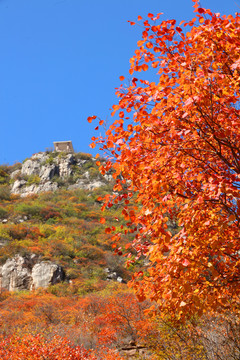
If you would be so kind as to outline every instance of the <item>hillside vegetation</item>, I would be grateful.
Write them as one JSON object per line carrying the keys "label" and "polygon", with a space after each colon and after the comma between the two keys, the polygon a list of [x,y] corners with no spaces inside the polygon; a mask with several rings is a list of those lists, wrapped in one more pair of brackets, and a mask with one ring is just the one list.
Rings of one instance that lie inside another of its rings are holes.
{"label": "hillside vegetation", "polygon": [[[145,262],[141,257],[127,268],[123,256],[118,256],[127,252],[129,260],[137,254],[129,244],[132,240],[131,233],[127,232],[116,245],[111,238],[111,231],[124,233],[126,222],[122,216],[121,204],[112,204],[102,209],[104,195],[113,193],[113,183],[110,176],[106,179],[101,176],[93,158],[87,154],[75,155],[85,161],[76,165],[74,158],[69,166],[69,176],[52,175],[51,182],[56,182],[58,186],[57,190],[26,195],[25,189],[36,183],[44,186],[44,182],[38,174],[25,175],[23,192],[15,195],[12,191],[15,182],[24,180],[22,171],[24,164],[4,165],[0,166],[0,247],[0,269],[16,256],[26,259],[26,265],[32,256],[44,263],[49,261],[61,267],[65,275],[64,279],[47,287],[29,290],[28,288],[12,292],[2,287],[0,297],[0,351],[1,359],[32,359],[34,355],[38,359],[75,359],[177,359],[216,359],[225,359],[226,354],[231,355],[230,359],[237,359],[239,344],[238,332],[239,328],[238,317],[232,314],[229,318],[219,317],[205,317],[200,321],[195,318],[184,325],[174,324],[157,313],[152,319],[145,310],[151,308],[151,316],[155,303],[139,302],[131,289],[127,285],[133,274],[144,270]],[[52,158],[60,167],[62,159],[70,158],[68,154],[46,153],[37,155],[37,159],[46,157],[44,174],[48,169],[48,165],[52,166]],[[101,186],[87,190],[88,185],[101,180]],[[178,231],[176,224],[168,222],[169,229],[174,233]],[[68,187],[77,184],[80,175],[84,180],[84,190],[81,182],[76,188]],[[21,273],[21,269],[16,266],[11,272]],[[34,160],[26,159],[30,170]],[[86,177],[86,170],[93,175]],[[29,188],[38,191],[37,187]],[[38,169],[40,175],[41,165]]]}

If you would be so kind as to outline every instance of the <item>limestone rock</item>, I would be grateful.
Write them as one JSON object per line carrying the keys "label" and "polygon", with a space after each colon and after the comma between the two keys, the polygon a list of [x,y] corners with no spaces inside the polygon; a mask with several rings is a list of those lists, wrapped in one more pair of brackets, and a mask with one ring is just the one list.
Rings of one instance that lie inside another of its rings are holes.
{"label": "limestone rock", "polygon": [[38,174],[40,169],[40,164],[39,162],[34,160],[29,159],[25,161],[22,166],[21,173],[22,175],[26,175],[28,176]]}
{"label": "limestone rock", "polygon": [[74,156],[72,154],[68,154],[66,157],[62,158],[58,158],[59,174],[60,177],[63,178],[71,176],[73,171],[72,172],[71,164],[72,166],[75,162]]}
{"label": "limestone rock", "polygon": [[79,188],[87,190],[92,190],[96,188],[98,188],[105,185],[105,183],[99,180],[95,180],[91,182],[90,181],[82,180],[83,179],[79,180],[74,184],[69,186],[68,188],[71,190],[71,189],[75,189]]}
{"label": "limestone rock", "polygon": [[19,169],[14,171],[10,174],[10,178],[13,179],[15,179],[15,177],[18,177],[16,176],[21,174],[21,172]]}
{"label": "limestone rock", "polygon": [[54,175],[59,175],[59,170],[57,165],[55,164],[48,164],[41,167],[40,170],[38,174],[41,179],[41,181],[48,181],[52,179]]}
{"label": "limestone rock", "polygon": [[38,193],[50,191],[56,191],[58,188],[58,184],[54,182],[48,181],[47,182],[40,184],[39,185],[35,190],[35,193]]}
{"label": "limestone rock", "polygon": [[26,181],[24,180],[16,180],[13,184],[11,191],[12,193],[16,194],[20,194],[22,190],[20,189],[23,189],[26,184]]}
{"label": "limestone rock", "polygon": [[38,184],[40,185],[34,184],[27,186],[26,185],[26,181],[22,180],[16,180],[13,185],[11,192],[15,194],[19,194],[22,196],[26,196],[43,192],[52,191],[56,191],[58,188],[58,184],[50,181],[48,181]]}
{"label": "limestone rock", "polygon": [[4,265],[0,267],[0,288],[10,291],[24,290],[28,290],[35,289],[41,287],[47,287],[52,284],[55,284],[64,280],[64,272],[62,268],[58,265],[50,261],[40,261],[38,257],[34,254],[26,256],[16,255],[14,258],[8,259]]}
{"label": "limestone rock", "polygon": [[33,267],[32,272],[32,288],[37,289],[35,288],[44,287],[48,287],[49,285],[58,283],[64,280],[64,273],[62,268],[56,264],[55,264],[50,261],[43,261],[39,263],[38,263]]}
{"label": "limestone rock", "polygon": [[33,154],[31,158],[31,159],[36,160],[40,162],[40,164],[45,163],[49,156],[46,152],[38,152],[40,153]]}
{"label": "limestone rock", "polygon": [[24,162],[21,169],[15,171],[10,175],[13,182],[11,186],[11,193],[20,195],[23,197],[30,195],[48,191],[56,191],[61,186],[65,186],[69,189],[74,189],[78,188],[88,190],[92,190],[103,186],[107,183],[112,180],[112,176],[109,174],[102,176],[95,173],[93,177],[94,171],[91,171],[96,159],[89,157],[89,160],[82,159],[73,154],[61,154],[43,152],[35,154]]}
{"label": "limestone rock", "polygon": [[16,255],[14,258],[10,259],[7,260],[5,264],[1,267],[0,271],[1,281],[1,287],[10,291],[29,289],[30,289],[31,283],[31,267],[29,261],[29,259],[24,258],[20,255]]}

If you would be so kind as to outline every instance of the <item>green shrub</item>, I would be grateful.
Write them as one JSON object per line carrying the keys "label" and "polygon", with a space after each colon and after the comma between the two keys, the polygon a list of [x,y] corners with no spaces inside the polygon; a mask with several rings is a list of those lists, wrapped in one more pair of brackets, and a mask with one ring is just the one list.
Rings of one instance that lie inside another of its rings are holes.
{"label": "green shrub", "polygon": [[60,283],[53,285],[52,285],[48,287],[48,293],[52,294],[56,296],[65,296],[70,295],[72,294],[74,289],[67,283],[65,282],[61,283]]}
{"label": "green shrub", "polygon": [[80,270],[78,269],[73,268],[69,268],[68,270],[67,268],[66,275],[67,279],[75,279],[79,277],[80,277]]}
{"label": "green shrub", "polygon": [[49,218],[46,222],[47,225],[53,225],[57,223],[59,221],[55,218]]}
{"label": "green shrub", "polygon": [[40,213],[43,207],[39,205],[34,205],[23,203],[21,203],[15,206],[15,212],[17,212],[19,214],[31,217],[40,217]]}
{"label": "green shrub", "polygon": [[47,159],[41,164],[44,165],[49,165],[47,164],[51,165],[56,163],[55,158],[56,156],[54,152],[52,153],[51,153]]}
{"label": "green shrub", "polygon": [[92,155],[88,153],[84,153],[80,152],[79,153],[75,153],[74,156],[76,160],[88,160],[92,159]]}
{"label": "green shrub", "polygon": [[10,190],[10,186],[8,185],[0,185],[0,200],[10,200],[11,196]]}
{"label": "green shrub", "polygon": [[39,185],[37,184],[39,184],[41,180],[39,176],[37,175],[31,174],[33,175],[30,175],[27,179],[27,185],[29,186],[33,184]]}
{"label": "green shrub", "polygon": [[1,207],[0,208],[0,219],[2,219],[7,218],[8,214],[8,212],[5,208]]}
{"label": "green shrub", "polygon": [[96,168],[96,166],[95,164],[92,160],[88,160],[90,161],[86,161],[83,165],[82,163],[82,167],[81,165],[82,169],[87,170],[94,167]]}
{"label": "green shrub", "polygon": [[104,259],[104,251],[101,249],[91,245],[84,245],[83,247],[82,245],[80,252],[76,255],[79,257],[87,258],[90,260],[97,260]]}
{"label": "green shrub", "polygon": [[65,186],[67,182],[67,180],[61,178],[57,175],[54,175],[52,179],[51,180],[52,182],[56,182],[57,183],[59,187]]}
{"label": "green shrub", "polygon": [[89,169],[89,173],[90,179],[96,179],[102,177],[104,179],[101,175],[98,169],[99,168],[92,167]]}
{"label": "green shrub", "polygon": [[8,175],[6,176],[1,176],[0,174],[0,184],[7,184],[8,183],[8,179],[9,179]]}

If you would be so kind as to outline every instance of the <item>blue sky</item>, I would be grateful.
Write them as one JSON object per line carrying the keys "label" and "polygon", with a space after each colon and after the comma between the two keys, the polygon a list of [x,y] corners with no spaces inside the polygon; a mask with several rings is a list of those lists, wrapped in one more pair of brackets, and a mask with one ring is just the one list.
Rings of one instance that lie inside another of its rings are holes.
{"label": "blue sky", "polygon": [[[94,153],[89,147],[91,137],[96,135],[93,124],[87,123],[87,117],[94,114],[111,122],[109,108],[117,102],[114,89],[120,85],[119,75],[129,76],[129,58],[133,55],[137,42],[141,37],[141,28],[130,26],[127,20],[135,21],[138,15],[146,17],[149,12],[153,13],[164,12],[164,19],[188,20],[193,17],[192,0],[84,0],[0,0],[0,132],[0,164],[12,164],[17,161],[21,161],[36,152],[43,151],[53,146],[53,141],[72,140],[76,151]],[[223,14],[233,13],[240,11],[240,0],[201,0],[202,6]]]}

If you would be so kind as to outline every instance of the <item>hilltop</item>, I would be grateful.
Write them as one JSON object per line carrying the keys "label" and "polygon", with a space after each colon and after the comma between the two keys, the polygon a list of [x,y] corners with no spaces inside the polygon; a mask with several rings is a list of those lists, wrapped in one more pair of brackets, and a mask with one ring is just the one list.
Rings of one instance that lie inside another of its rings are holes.
{"label": "hilltop", "polygon": [[2,180],[10,184],[10,192],[14,194],[19,194],[22,196],[26,196],[48,191],[55,191],[60,188],[75,189],[79,188],[89,190],[103,186],[109,183],[111,176],[107,175],[103,176],[99,173],[98,168],[95,164],[96,160],[92,155],[84,153],[76,153],[70,154],[66,152],[43,152],[32,155],[32,157],[25,159],[23,163],[15,164],[12,168],[8,167],[2,168]]}

